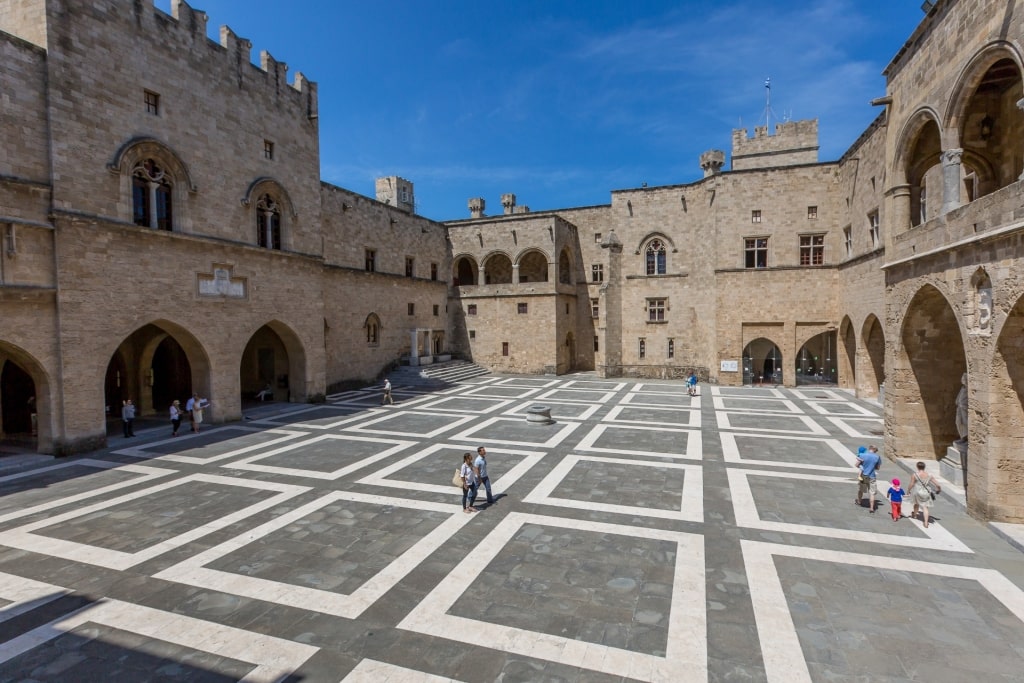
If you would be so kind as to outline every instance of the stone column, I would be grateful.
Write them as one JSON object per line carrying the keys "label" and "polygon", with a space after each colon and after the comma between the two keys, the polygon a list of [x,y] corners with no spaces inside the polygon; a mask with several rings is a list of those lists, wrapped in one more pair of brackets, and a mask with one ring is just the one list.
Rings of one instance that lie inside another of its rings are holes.
{"label": "stone column", "polygon": [[889,191],[892,198],[893,217],[892,222],[893,234],[899,234],[909,229],[911,225],[911,188],[909,184],[894,185]]}
{"label": "stone column", "polygon": [[520,283],[520,279],[519,270],[520,267],[518,263],[512,266],[512,284],[517,285]]}
{"label": "stone column", "polygon": [[941,214],[943,215],[961,206],[961,159],[964,149],[956,148],[942,152],[941,159],[943,174],[943,202],[941,208]]}
{"label": "stone column", "polygon": [[418,329],[413,328],[410,332],[411,338],[410,365],[419,365],[419,333]]}
{"label": "stone column", "polygon": [[[1016,103],[1017,108],[1022,110],[1023,112],[1024,110],[1024,98],[1020,99]],[[1022,173],[1018,178],[1018,180],[1024,180],[1024,172],[1022,172]]]}
{"label": "stone column", "polygon": [[477,285],[486,285],[485,269],[482,263],[478,269],[478,280]]}

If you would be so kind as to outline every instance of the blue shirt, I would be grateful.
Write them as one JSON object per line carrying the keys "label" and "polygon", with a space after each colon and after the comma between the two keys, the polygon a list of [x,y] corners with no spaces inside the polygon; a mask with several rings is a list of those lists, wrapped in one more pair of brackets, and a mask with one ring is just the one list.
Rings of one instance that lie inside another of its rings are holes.
{"label": "blue shirt", "polygon": [[880,456],[876,453],[869,450],[857,457],[861,460],[860,469],[861,473],[866,477],[870,479],[876,478],[876,471],[880,463]]}
{"label": "blue shirt", "polygon": [[479,476],[481,480],[488,478],[487,469],[487,464],[485,458],[478,454],[473,464],[477,468],[479,472]]}
{"label": "blue shirt", "polygon": [[887,495],[891,502],[896,503],[901,503],[903,498],[904,493],[901,488],[894,488],[892,487],[888,490]]}

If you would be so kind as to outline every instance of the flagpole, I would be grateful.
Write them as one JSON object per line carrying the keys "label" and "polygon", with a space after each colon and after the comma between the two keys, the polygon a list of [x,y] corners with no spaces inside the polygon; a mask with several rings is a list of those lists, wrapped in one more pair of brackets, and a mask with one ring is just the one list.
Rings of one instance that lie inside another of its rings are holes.
{"label": "flagpole", "polygon": [[770,77],[765,78],[766,98],[766,130],[770,135],[770,111],[771,113],[770,98],[771,93],[770,86]]}

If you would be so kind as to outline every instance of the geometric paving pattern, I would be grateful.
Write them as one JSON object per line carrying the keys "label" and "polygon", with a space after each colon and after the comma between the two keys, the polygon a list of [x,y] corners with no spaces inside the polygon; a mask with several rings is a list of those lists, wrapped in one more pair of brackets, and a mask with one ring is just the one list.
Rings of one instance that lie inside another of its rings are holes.
{"label": "geometric paving pattern", "polygon": [[[320,405],[264,404],[246,421],[171,438],[163,426],[104,451],[0,477],[0,680],[461,682],[506,681],[904,681],[1019,680],[1024,644],[1024,563],[1019,552],[939,496],[928,530],[916,519],[891,520],[884,496],[875,515],[854,506],[856,447],[882,444],[880,408],[837,389],[702,386],[701,396],[689,397],[682,382],[605,380],[583,373],[569,376],[486,376],[434,391],[395,386],[395,406],[381,406],[379,387],[335,393]],[[477,514],[465,514],[451,474],[478,445],[486,445],[494,505],[477,496]],[[538,403],[550,407],[554,425],[527,424],[527,410]],[[883,494],[898,468],[884,460],[878,485]]]}

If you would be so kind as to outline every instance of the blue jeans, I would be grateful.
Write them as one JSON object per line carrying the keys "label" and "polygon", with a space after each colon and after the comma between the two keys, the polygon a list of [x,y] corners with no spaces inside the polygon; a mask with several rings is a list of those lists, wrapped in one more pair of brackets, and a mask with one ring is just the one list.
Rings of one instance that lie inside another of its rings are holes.
{"label": "blue jeans", "polygon": [[492,493],[491,487],[491,483],[489,477],[484,477],[481,481],[485,489],[487,502],[488,504],[492,504],[495,502]]}
{"label": "blue jeans", "polygon": [[473,483],[463,489],[463,494],[462,505],[464,509],[471,507],[475,504],[475,500],[477,495],[478,483]]}

